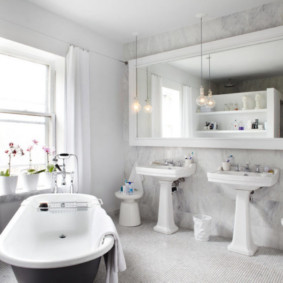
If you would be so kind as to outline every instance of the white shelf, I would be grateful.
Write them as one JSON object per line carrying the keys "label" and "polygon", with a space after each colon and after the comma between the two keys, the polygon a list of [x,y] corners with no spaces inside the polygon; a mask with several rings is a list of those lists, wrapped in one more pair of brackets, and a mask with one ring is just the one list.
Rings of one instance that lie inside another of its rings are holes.
{"label": "white shelf", "polygon": [[231,134],[229,133],[238,134],[247,134],[251,133],[254,134],[261,133],[265,133],[268,131],[264,130],[259,130],[253,129],[255,130],[200,130],[196,131],[197,133],[210,134]]}
{"label": "white shelf", "polygon": [[256,109],[242,110],[224,111],[220,111],[202,112],[198,112],[195,114],[202,116],[222,115],[239,114],[251,114],[262,113],[266,113],[267,111],[266,107],[265,109]]}

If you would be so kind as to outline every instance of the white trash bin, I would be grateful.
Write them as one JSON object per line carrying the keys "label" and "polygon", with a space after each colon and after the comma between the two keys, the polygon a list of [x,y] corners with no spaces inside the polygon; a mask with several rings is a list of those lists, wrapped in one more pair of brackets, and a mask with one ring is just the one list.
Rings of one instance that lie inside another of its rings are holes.
{"label": "white trash bin", "polygon": [[195,215],[194,217],[193,215],[194,225],[194,235],[196,240],[201,241],[209,241],[209,239],[211,231],[211,223],[212,217],[207,215]]}

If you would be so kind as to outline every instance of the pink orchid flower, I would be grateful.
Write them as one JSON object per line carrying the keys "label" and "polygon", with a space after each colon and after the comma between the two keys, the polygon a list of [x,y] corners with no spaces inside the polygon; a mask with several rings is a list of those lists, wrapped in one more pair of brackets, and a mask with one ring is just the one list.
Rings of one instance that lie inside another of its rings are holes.
{"label": "pink orchid flower", "polygon": [[36,139],[33,139],[32,142],[36,145],[39,143]]}
{"label": "pink orchid flower", "polygon": [[33,149],[33,146],[29,146],[26,151],[29,152]]}
{"label": "pink orchid flower", "polygon": [[50,148],[49,148],[45,146],[43,146],[42,149],[48,154],[50,154]]}

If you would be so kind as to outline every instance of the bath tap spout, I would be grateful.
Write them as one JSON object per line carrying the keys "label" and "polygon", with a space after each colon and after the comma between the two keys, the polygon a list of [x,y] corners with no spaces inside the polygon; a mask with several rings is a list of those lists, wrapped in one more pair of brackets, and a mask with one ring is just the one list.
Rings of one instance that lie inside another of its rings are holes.
{"label": "bath tap spout", "polygon": [[[67,175],[70,175],[70,192],[73,193],[74,193],[74,171],[70,172],[67,172],[66,169],[66,160],[72,157],[75,157],[76,163],[75,162],[77,172],[76,177],[77,175],[77,180],[79,179],[78,164],[78,159],[76,155],[75,154],[61,153],[62,154],[57,154],[53,159],[53,160],[55,163],[55,169],[56,167],[57,171],[53,172],[54,188],[54,193],[57,193],[58,191],[58,183],[57,179],[58,175],[61,175],[61,186],[66,186],[67,183],[66,180]],[[57,163],[61,158],[62,159],[62,163],[59,167],[59,164]]]}

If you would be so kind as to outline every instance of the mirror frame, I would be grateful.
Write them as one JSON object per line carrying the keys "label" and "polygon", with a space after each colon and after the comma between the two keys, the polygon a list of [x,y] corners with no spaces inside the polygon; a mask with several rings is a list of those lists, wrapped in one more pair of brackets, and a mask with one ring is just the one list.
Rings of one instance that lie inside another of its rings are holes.
{"label": "mirror frame", "polygon": [[[229,138],[222,139],[216,138],[149,138],[151,137],[141,138],[137,137],[137,115],[132,111],[131,106],[135,97],[136,85],[136,59],[128,61],[129,65],[129,142],[130,146],[179,147],[210,148],[252,149],[273,150],[283,150],[283,138],[239,138],[235,139]],[[214,41],[203,44],[203,54],[204,56],[209,54],[248,46],[283,39],[283,26],[276,27],[251,33]],[[154,64],[163,63],[175,60],[180,60],[191,57],[195,57],[200,55],[200,44],[191,46],[140,58],[137,61],[137,67],[145,67]]]}

